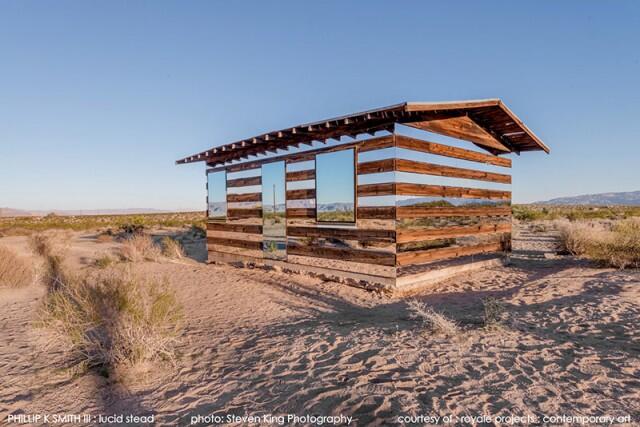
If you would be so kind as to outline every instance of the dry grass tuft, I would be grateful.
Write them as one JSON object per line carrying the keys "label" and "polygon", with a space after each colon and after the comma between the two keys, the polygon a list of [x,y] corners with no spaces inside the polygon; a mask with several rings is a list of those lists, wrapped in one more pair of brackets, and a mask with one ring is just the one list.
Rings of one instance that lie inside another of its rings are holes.
{"label": "dry grass tuft", "polygon": [[31,263],[27,260],[18,256],[12,251],[4,247],[0,246],[0,287],[4,287],[15,288],[27,286],[35,282],[35,271]]}
{"label": "dry grass tuft", "polygon": [[172,238],[167,236],[168,237],[163,237],[161,241],[162,253],[165,257],[172,259],[181,259],[185,257],[185,252],[183,247],[180,242]]}
{"label": "dry grass tuft", "polygon": [[96,369],[110,376],[122,368],[128,368],[159,360],[174,360],[182,311],[173,292],[169,290],[165,283],[145,282],[128,272],[121,270],[95,276],[87,276],[80,280],[72,280],[64,283],[46,296],[41,312],[40,325],[49,329],[53,333],[49,345],[63,345],[73,365]]}
{"label": "dry grass tuft", "polygon": [[132,262],[149,261],[157,261],[161,256],[161,250],[159,246],[155,244],[152,238],[143,234],[134,234],[127,239],[123,244],[121,250],[121,256],[124,260]]}
{"label": "dry grass tuft", "polygon": [[491,297],[487,297],[482,300],[484,311],[484,323],[485,327],[495,327],[500,326],[503,320],[505,309],[503,305],[498,299]]}
{"label": "dry grass tuft", "polygon": [[640,218],[632,218],[615,223],[610,230],[604,229],[601,225],[590,223],[562,223],[558,225],[560,233],[561,248],[573,254],[595,261],[603,266],[622,268],[640,268]]}
{"label": "dry grass tuft", "polygon": [[43,258],[44,265],[43,280],[49,291],[57,289],[61,284],[69,279],[66,274],[64,266],[66,247],[67,241],[60,233],[37,233],[30,236],[30,245],[35,254]]}
{"label": "dry grass tuft", "polygon": [[435,311],[434,309],[415,299],[408,302],[408,308],[411,313],[411,317],[422,321],[425,326],[432,332],[436,334],[455,335],[459,333],[459,329],[456,323],[442,314]]}

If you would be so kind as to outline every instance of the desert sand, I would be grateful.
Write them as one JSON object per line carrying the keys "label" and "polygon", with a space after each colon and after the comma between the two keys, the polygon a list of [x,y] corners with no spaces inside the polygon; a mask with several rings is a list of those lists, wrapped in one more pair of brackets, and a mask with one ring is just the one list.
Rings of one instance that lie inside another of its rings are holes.
{"label": "desert sand", "polygon": [[[270,271],[203,264],[204,242],[195,242],[188,248],[191,259],[181,262],[143,262],[132,267],[141,274],[168,279],[185,308],[184,332],[177,366],[159,365],[131,380],[117,382],[93,373],[71,376],[60,351],[43,351],[40,343],[46,331],[32,327],[44,290],[41,286],[0,290],[0,421],[8,414],[69,413],[154,415],[157,425],[188,425],[193,415],[338,414],[353,416],[355,425],[397,425],[398,416],[417,415],[536,415],[630,415],[633,424],[640,422],[640,272],[595,268],[582,260],[554,255],[554,233],[523,228],[515,237],[512,265],[461,276],[429,287],[411,296],[434,307],[459,323],[463,331],[452,337],[431,335],[408,311],[405,297],[391,297],[313,278]],[[70,242],[69,256],[76,269],[88,269],[100,254],[117,250],[118,243],[98,243],[90,233],[77,233]],[[489,330],[483,327],[483,297],[498,297],[506,309],[503,327]],[[25,237],[4,237],[0,243],[29,255]]]}

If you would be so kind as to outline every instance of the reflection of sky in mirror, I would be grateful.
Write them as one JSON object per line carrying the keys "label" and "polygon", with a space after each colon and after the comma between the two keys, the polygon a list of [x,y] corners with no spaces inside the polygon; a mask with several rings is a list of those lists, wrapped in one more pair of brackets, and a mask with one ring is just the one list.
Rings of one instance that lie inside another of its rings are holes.
{"label": "reflection of sky in mirror", "polygon": [[208,190],[209,216],[224,216],[226,213],[226,173],[222,171],[220,172],[215,172],[207,174]]}
{"label": "reflection of sky in mirror", "polygon": [[317,201],[318,205],[333,203],[354,203],[354,150],[350,149],[333,153],[322,154],[316,156],[317,194]]}
{"label": "reflection of sky in mirror", "polygon": [[274,188],[275,190],[275,201],[276,207],[283,207],[285,202],[285,165],[283,161],[264,164],[262,167],[262,186],[263,196],[262,194],[263,206],[266,208],[272,208],[274,204]]}

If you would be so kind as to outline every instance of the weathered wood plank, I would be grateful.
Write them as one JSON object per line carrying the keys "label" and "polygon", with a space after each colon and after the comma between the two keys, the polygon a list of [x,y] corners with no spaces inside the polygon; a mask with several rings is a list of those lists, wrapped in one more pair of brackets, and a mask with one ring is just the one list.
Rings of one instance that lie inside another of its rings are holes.
{"label": "weathered wood plank", "polygon": [[355,249],[310,246],[306,246],[294,244],[287,245],[287,253],[291,255],[307,256],[316,258],[337,259],[335,260],[372,264],[386,266],[395,266],[395,255],[390,252],[375,251]]}
{"label": "weathered wood plank", "polygon": [[476,235],[482,235],[507,232],[511,232],[511,224],[495,224],[486,223],[478,225],[470,226],[449,227],[430,229],[398,229],[397,234],[397,243],[404,243],[425,241],[469,236]]}
{"label": "weathered wood plank", "polygon": [[246,224],[223,223],[217,222],[208,222],[207,225],[207,230],[214,231],[237,232],[241,233],[256,234],[262,234],[263,229],[262,225]]}
{"label": "weathered wood plank", "polygon": [[367,162],[359,163],[357,167],[357,171],[358,175],[363,175],[368,174],[390,172],[394,171],[396,168],[396,159],[391,158],[389,159],[385,159]]}
{"label": "weathered wood plank", "polygon": [[234,239],[215,237],[211,236],[207,236],[207,244],[215,244],[223,246],[228,246],[247,249],[260,250],[262,249],[262,241],[253,241]]}
{"label": "weathered wood plank", "polygon": [[287,218],[316,218],[316,208],[286,208],[286,214]]}
{"label": "weathered wood plank", "polygon": [[511,200],[511,191],[494,190],[480,189],[461,187],[406,183],[397,183],[395,186],[395,194],[400,195],[443,197],[468,198],[479,199],[502,200]]}
{"label": "weathered wood plank", "polygon": [[286,181],[289,182],[297,181],[314,180],[315,178],[315,172],[314,168],[309,170],[305,170],[290,172],[286,172]]}
{"label": "weathered wood plank", "polygon": [[396,183],[381,183],[379,184],[371,184],[359,185],[357,191],[358,198],[359,197],[375,196],[392,195],[396,194]]}
{"label": "weathered wood plank", "polygon": [[451,217],[474,216],[480,217],[507,216],[511,215],[511,206],[478,206],[470,207],[464,206],[446,207],[414,206],[402,206],[397,208],[397,219],[403,219],[433,217]]}
{"label": "weathered wood plank", "polygon": [[257,202],[262,200],[262,193],[245,193],[243,194],[227,194],[227,203],[238,202]]}
{"label": "weathered wood plank", "polygon": [[511,167],[511,159],[504,158],[488,154],[480,153],[470,150],[459,148],[418,139],[400,135],[396,135],[396,143],[397,147],[438,155],[447,157],[484,163],[505,167]]}
{"label": "weathered wood plank", "polygon": [[397,266],[404,266],[414,264],[418,264],[446,259],[483,253],[502,251],[502,245],[498,241],[497,243],[493,243],[469,246],[455,247],[427,250],[403,252],[397,254]]}
{"label": "weathered wood plank", "polygon": [[286,196],[287,200],[298,200],[315,199],[316,195],[315,189],[301,189],[299,190],[290,190],[286,192]]}
{"label": "weathered wood plank", "polygon": [[335,238],[340,239],[365,241],[386,242],[394,243],[395,239],[395,231],[391,230],[363,229],[341,228],[310,227],[300,226],[289,226],[287,229],[287,235],[293,237]]}
{"label": "weathered wood plank", "polygon": [[358,152],[365,152],[378,150],[388,148],[395,146],[394,135],[385,136],[374,138],[362,142],[362,144],[358,145]]}
{"label": "weathered wood plank", "polygon": [[358,219],[395,219],[396,215],[396,207],[392,206],[380,207],[357,207],[357,215]]}
{"label": "weathered wood plank", "polygon": [[243,208],[245,209],[239,208],[227,208],[227,215],[229,219],[233,219],[256,218],[262,218],[262,208]]}
{"label": "weathered wood plank", "polygon": [[255,176],[257,177],[242,178],[227,180],[227,187],[239,187],[250,186],[261,185],[262,181],[261,176]]}
{"label": "weathered wood plank", "polygon": [[470,179],[509,184],[511,183],[511,175],[488,172],[471,169],[448,166],[397,158],[398,159],[386,159],[361,163],[358,166],[358,175],[390,172],[394,171],[448,177]]}
{"label": "weathered wood plank", "polygon": [[395,170],[399,172],[417,173],[422,174],[437,176],[460,178],[508,184],[511,184],[511,175],[488,172],[471,169],[448,166],[410,160],[404,159],[396,159],[395,166]]}

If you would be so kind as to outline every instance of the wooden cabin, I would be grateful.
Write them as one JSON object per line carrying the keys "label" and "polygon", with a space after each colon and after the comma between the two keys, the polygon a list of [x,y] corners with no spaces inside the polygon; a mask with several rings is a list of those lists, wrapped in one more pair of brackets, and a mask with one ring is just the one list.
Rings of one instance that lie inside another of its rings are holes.
{"label": "wooden cabin", "polygon": [[207,241],[209,261],[277,267],[289,271],[314,274],[360,286],[399,290],[406,290],[465,271],[497,264],[507,259],[511,248],[511,153],[550,150],[521,120],[498,99],[434,103],[409,102],[273,131],[213,148],[177,161],[178,164],[205,162],[207,166]]}

